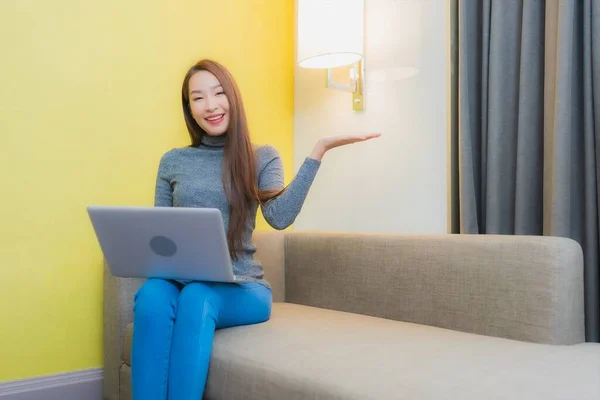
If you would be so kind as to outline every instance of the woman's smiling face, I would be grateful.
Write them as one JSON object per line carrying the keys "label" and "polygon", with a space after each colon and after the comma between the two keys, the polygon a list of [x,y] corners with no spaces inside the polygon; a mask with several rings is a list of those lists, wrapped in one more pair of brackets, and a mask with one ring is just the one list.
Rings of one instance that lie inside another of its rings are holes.
{"label": "woman's smiling face", "polygon": [[203,70],[195,73],[189,80],[189,93],[190,109],[193,117],[196,122],[208,135],[215,136],[222,135],[227,131],[229,124],[229,102],[218,79],[212,73]]}

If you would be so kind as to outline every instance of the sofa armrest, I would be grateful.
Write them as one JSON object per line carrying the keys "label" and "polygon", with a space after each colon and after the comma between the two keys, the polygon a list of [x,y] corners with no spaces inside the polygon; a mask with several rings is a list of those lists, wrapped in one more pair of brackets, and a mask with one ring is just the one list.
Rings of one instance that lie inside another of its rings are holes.
{"label": "sofa armrest", "polygon": [[103,390],[103,398],[110,400],[118,400],[120,383],[119,380],[121,363],[123,363],[123,349],[124,337],[127,325],[131,323],[133,319],[133,297],[135,293],[144,281],[143,279],[119,278],[112,275],[105,262],[104,263],[103,338],[104,375]]}
{"label": "sofa armrest", "polygon": [[583,259],[581,248],[575,241],[563,238],[532,236],[456,235],[416,235],[294,232],[286,235],[286,301],[300,304],[369,315],[479,334],[540,343],[571,344],[584,342]]}

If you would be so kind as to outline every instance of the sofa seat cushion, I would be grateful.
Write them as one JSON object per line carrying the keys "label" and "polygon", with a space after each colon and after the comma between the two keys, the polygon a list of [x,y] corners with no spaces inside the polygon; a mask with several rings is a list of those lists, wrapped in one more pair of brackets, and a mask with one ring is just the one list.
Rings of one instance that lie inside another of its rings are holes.
{"label": "sofa seat cushion", "polygon": [[207,399],[289,400],[300,399],[322,400],[337,399],[472,399],[600,399],[600,344],[589,343],[570,346],[559,346],[528,343],[354,314],[285,303],[274,303],[271,319],[267,323],[219,330],[215,336],[206,395]]}

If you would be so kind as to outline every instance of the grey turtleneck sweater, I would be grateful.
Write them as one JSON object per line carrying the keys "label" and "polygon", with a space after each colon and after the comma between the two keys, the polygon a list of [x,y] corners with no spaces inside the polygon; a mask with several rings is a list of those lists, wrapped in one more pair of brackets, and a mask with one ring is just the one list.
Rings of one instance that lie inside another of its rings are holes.
{"label": "grey turtleneck sweater", "polygon": [[[165,153],[160,161],[156,183],[155,207],[192,207],[215,208],[221,210],[225,228],[227,233],[229,218],[229,204],[223,188],[222,175],[222,166],[224,150],[225,136],[212,137],[205,135],[200,146],[176,148]],[[266,221],[275,229],[282,230],[292,224],[300,211],[320,165],[320,161],[307,157],[295,177],[283,194],[265,203],[261,210]],[[254,230],[258,204],[253,204],[242,235],[242,248],[233,264],[233,272],[240,281],[255,281],[270,286],[263,278],[263,267],[259,260],[253,258],[256,248],[252,242],[252,235]],[[255,147],[257,163],[257,183],[260,190],[279,189],[284,188],[284,180],[282,162],[278,151],[271,145]]]}

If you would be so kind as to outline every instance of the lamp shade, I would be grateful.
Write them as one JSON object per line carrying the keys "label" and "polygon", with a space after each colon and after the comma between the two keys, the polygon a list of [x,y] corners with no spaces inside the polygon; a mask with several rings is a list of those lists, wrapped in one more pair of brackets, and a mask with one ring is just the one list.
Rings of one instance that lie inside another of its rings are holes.
{"label": "lamp shade", "polygon": [[297,61],[300,66],[306,68],[333,68],[350,64],[359,61],[363,57],[364,23],[364,0],[299,0],[298,7],[298,28]]}

